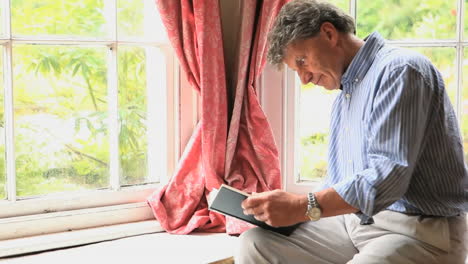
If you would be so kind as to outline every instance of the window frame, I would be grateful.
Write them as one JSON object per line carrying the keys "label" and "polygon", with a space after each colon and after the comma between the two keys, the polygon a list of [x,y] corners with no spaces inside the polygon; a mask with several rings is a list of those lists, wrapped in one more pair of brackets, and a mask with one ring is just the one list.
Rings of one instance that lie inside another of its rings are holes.
{"label": "window frame", "polygon": [[[0,233],[0,240],[11,239],[33,235],[50,233],[122,223],[142,221],[155,218],[145,199],[160,186],[166,184],[174,172],[182,151],[187,143],[198,120],[197,95],[190,86],[185,77],[181,75],[175,56],[169,43],[162,43],[149,40],[132,39],[128,40],[120,40],[116,38],[117,24],[113,25],[112,40],[81,38],[62,38],[35,36],[28,37],[20,36],[12,36],[11,31],[11,18],[10,1],[2,1],[5,25],[5,35],[0,37],[0,46],[4,47],[4,71],[6,143],[7,200],[0,200],[0,229],[5,231]],[[13,94],[12,46],[19,43],[24,44],[30,44],[92,46],[104,46],[108,48],[107,64],[108,68],[108,84],[109,112],[113,118],[109,133],[112,141],[110,148],[110,185],[108,189],[57,193],[42,196],[24,197],[18,198],[16,194],[15,171],[15,160],[7,157],[14,157]],[[165,113],[158,121],[168,124],[165,130],[160,132],[167,139],[162,141],[166,146],[165,151],[158,154],[158,158],[162,158],[163,171],[158,183],[152,183],[128,186],[121,186],[119,182],[118,167],[118,148],[117,93],[118,89],[117,50],[119,45],[132,45],[142,47],[148,46],[159,48],[167,63],[159,68],[160,76],[158,85],[166,87],[162,93],[158,94],[158,102],[162,105],[159,110]],[[67,225],[57,226],[56,221],[66,215]],[[26,221],[31,227],[26,232],[19,229]],[[116,15],[116,2],[110,0],[113,9]]]}
{"label": "window frame", "polygon": [[297,159],[297,155],[294,155],[298,137],[297,120],[295,117],[298,112],[298,105],[296,101],[298,91],[295,82],[295,73],[284,66],[280,69],[278,69],[268,63],[264,69],[259,82],[259,91],[260,103],[269,121],[278,148],[282,180],[282,189],[295,193],[306,193],[318,186],[317,182],[305,181],[300,182],[297,177],[298,173]]}

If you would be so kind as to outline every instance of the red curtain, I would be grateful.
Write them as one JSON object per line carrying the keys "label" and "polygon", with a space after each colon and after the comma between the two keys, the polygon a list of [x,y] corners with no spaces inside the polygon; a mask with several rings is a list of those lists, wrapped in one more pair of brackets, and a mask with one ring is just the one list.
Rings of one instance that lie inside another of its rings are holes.
{"label": "red curtain", "polygon": [[188,234],[196,229],[211,232],[226,232],[237,235],[252,226],[231,218],[225,219],[222,215],[208,210],[206,198],[211,190],[225,183],[248,192],[259,192],[281,188],[281,180],[278,153],[270,126],[258,102],[255,85],[265,63],[267,32],[280,8],[288,0],[242,1],[241,10],[242,19],[240,33],[236,83],[232,85],[235,89],[234,102],[228,130],[228,104],[219,0],[157,0],[157,5],[170,40],[179,60],[180,65],[192,86],[198,91],[201,98],[201,118],[186,148],[175,173],[169,183],[148,197],[148,202],[161,226],[168,232],[178,234]]}

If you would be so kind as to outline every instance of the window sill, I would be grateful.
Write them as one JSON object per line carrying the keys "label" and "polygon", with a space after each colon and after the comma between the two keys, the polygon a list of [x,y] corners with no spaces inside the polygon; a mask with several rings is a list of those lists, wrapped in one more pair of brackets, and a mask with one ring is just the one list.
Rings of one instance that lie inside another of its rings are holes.
{"label": "window sill", "polygon": [[[237,248],[238,238],[234,236],[230,236],[224,233],[192,233],[188,235],[173,235],[165,232],[153,234],[147,234],[139,236],[133,236],[134,232],[128,232],[128,228],[114,227],[95,230],[90,230],[88,237],[94,236],[110,240],[114,238],[113,234],[118,234],[123,231],[127,233],[130,237],[83,246],[50,251],[27,255],[8,258],[5,260],[10,264],[51,263],[81,264],[86,263],[135,263],[136,260],[139,264],[162,263],[203,263],[220,264],[233,263],[233,256]],[[142,231],[155,228],[155,221],[148,221],[144,223],[139,223]],[[68,241],[76,239],[83,240],[83,235],[75,234],[77,235],[67,237]],[[51,243],[45,236],[41,242]]]}
{"label": "window sill", "polygon": [[105,207],[132,203],[145,202],[147,197],[150,196],[160,184],[146,184],[121,188],[118,190],[91,190],[66,193],[58,193],[35,197],[23,197],[15,201],[0,200],[0,220],[6,218],[22,216],[45,214],[52,213],[77,210],[91,208]]}
{"label": "window sill", "polygon": [[4,257],[24,254],[54,249],[63,248],[111,240],[138,235],[160,232],[164,231],[156,220],[145,221],[92,228],[79,230],[49,234],[30,237],[19,238],[0,241],[0,257]]}
{"label": "window sill", "polygon": [[12,217],[0,219],[0,241],[4,240],[22,238],[83,229],[137,222],[154,219],[151,209],[146,202],[134,203],[101,207],[40,214],[25,216]]}

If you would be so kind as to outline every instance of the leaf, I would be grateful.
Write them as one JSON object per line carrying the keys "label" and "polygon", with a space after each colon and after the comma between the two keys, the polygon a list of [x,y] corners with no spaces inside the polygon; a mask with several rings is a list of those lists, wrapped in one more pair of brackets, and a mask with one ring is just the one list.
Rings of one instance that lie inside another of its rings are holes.
{"label": "leaf", "polygon": [[82,62],[80,64],[82,69],[82,73],[84,77],[84,78],[88,79],[89,73],[89,69],[88,65]]}
{"label": "leaf", "polygon": [[80,129],[81,123],[81,119],[83,118],[77,118],[76,117],[74,126],[75,132],[78,132]]}
{"label": "leaf", "polygon": [[44,58],[42,61],[41,66],[41,72],[44,73],[48,73],[50,71],[50,67],[48,58]]}
{"label": "leaf", "polygon": [[80,63],[77,63],[74,68],[72,75],[73,76],[75,76],[79,69],[81,65]]}
{"label": "leaf", "polygon": [[129,133],[130,142],[134,150],[135,148],[135,150],[138,149],[138,142],[134,134],[135,133]]}
{"label": "leaf", "polygon": [[61,72],[61,68],[56,58],[51,58],[50,60],[50,64],[51,64],[56,74],[60,74]]}
{"label": "leaf", "polygon": [[86,121],[87,126],[90,131],[93,132],[94,135],[95,129],[92,123],[89,119],[85,119]]}

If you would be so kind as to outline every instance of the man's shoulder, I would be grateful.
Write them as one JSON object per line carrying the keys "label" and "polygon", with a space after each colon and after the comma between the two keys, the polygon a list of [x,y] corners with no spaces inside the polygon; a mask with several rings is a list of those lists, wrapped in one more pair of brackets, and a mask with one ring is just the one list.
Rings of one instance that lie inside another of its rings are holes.
{"label": "man's shoulder", "polygon": [[375,63],[375,67],[377,71],[385,72],[388,73],[400,70],[405,70],[409,68],[418,72],[422,74],[422,75],[426,75],[434,72],[435,68],[431,61],[425,56],[416,50],[406,48],[387,46],[380,50],[376,58]]}
{"label": "man's shoulder", "polygon": [[430,60],[427,57],[415,50],[407,48],[388,46],[380,51],[378,55],[379,59],[379,63],[385,66],[389,66],[393,68],[407,66],[411,66],[415,67],[426,66],[431,64]]}

